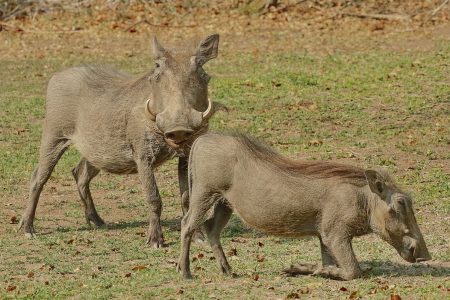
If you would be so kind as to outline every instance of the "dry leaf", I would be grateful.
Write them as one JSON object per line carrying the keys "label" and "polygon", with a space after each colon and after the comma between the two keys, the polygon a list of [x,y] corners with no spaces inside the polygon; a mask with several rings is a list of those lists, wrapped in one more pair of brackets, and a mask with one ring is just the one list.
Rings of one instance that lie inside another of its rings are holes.
{"label": "dry leaf", "polygon": [[134,267],[133,266],[132,271],[135,271],[147,269],[147,267],[142,265],[138,265]]}
{"label": "dry leaf", "polygon": [[303,287],[305,288],[301,288],[296,291],[299,292],[301,294],[309,294],[311,291],[309,287]]}
{"label": "dry leaf", "polygon": [[131,277],[131,273],[127,273],[123,276],[126,277],[128,277],[126,278]]}
{"label": "dry leaf", "polygon": [[255,273],[252,275],[252,279],[255,281],[258,281],[259,279],[259,274]]}
{"label": "dry leaf", "polygon": [[401,297],[399,295],[395,294],[391,294],[390,297],[391,300],[401,300]]}
{"label": "dry leaf", "polygon": [[29,273],[28,271],[27,278],[31,278],[34,277],[34,273],[30,271]]}
{"label": "dry leaf", "polygon": [[258,242],[258,246],[261,247],[265,246],[264,245],[262,242]]}
{"label": "dry leaf", "polygon": [[262,255],[258,254],[256,257],[257,262],[263,262],[265,259],[264,255]]}
{"label": "dry leaf", "polygon": [[14,285],[8,285],[6,289],[8,292],[13,291],[18,287]]}
{"label": "dry leaf", "polygon": [[229,256],[237,256],[237,249],[235,248],[230,249],[227,253],[228,255]]}
{"label": "dry leaf", "polygon": [[339,290],[345,292],[349,290],[345,287],[341,287]]}
{"label": "dry leaf", "polygon": [[180,288],[177,292],[178,295],[180,295],[184,293],[185,292],[181,289]]}
{"label": "dry leaf", "polygon": [[16,216],[12,216],[10,219],[10,224],[17,224],[19,222]]}
{"label": "dry leaf", "polygon": [[286,297],[286,299],[300,299],[300,295],[296,292],[293,292],[289,293]]}
{"label": "dry leaf", "polygon": [[247,243],[247,240],[245,240],[241,238],[232,238],[231,240],[232,242],[241,243]]}
{"label": "dry leaf", "polygon": [[204,258],[204,254],[203,253],[199,253],[197,256],[198,259],[200,259]]}
{"label": "dry leaf", "polygon": [[357,291],[353,291],[353,293],[352,291],[349,297],[349,299],[353,299],[357,298]]}
{"label": "dry leaf", "polygon": [[317,140],[312,140],[307,143],[311,146],[319,146],[323,144],[324,143],[320,140],[319,140],[315,139]]}

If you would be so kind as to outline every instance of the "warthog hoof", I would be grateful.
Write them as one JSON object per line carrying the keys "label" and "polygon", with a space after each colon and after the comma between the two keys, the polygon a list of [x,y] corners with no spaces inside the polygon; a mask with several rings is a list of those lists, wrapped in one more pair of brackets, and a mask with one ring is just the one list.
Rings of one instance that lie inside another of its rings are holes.
{"label": "warthog hoof", "polygon": [[19,223],[16,230],[18,233],[23,227],[25,232],[25,237],[30,238],[34,238],[35,236],[35,230],[32,222],[24,221],[24,218],[22,218]]}
{"label": "warthog hoof", "polygon": [[205,239],[204,235],[200,230],[196,230],[193,235],[193,241],[196,243],[201,244],[205,243]]}
{"label": "warthog hoof", "polygon": [[164,241],[163,234],[162,234],[160,226],[158,226],[156,230],[150,230],[148,235],[147,244],[148,245],[153,248],[155,248],[155,249],[164,247]]}
{"label": "warthog hoof", "polygon": [[176,266],[176,271],[182,275],[183,279],[191,279],[193,278],[189,270],[182,270],[181,264],[182,265],[179,261]]}
{"label": "warthog hoof", "polygon": [[91,225],[91,221],[97,227],[106,227],[106,224],[102,219],[96,212],[92,213],[90,213],[86,212],[85,216],[87,225],[90,227],[92,227]]}

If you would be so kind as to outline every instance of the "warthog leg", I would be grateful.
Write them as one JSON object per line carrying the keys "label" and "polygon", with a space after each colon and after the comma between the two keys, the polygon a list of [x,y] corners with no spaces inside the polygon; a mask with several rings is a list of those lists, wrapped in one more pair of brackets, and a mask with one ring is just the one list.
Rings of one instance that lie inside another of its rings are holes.
{"label": "warthog leg", "polygon": [[337,265],[336,261],[335,260],[332,256],[327,246],[325,246],[323,242],[321,237],[319,237],[321,250],[322,264],[324,266]]}
{"label": "warthog leg", "polygon": [[330,238],[326,236],[322,236],[322,240],[324,245],[330,250],[332,257],[334,257],[336,261],[338,266],[327,265],[320,268],[315,271],[313,275],[321,276],[341,280],[350,280],[359,277],[362,273],[358,262],[353,251],[351,242],[351,238],[346,237],[342,237],[338,232],[334,232],[329,234]]}
{"label": "warthog leg", "polygon": [[288,268],[283,270],[284,273],[289,276],[302,275],[310,275],[326,277],[339,280],[350,280],[360,276],[361,272],[360,268],[353,251],[351,243],[351,239],[338,237],[331,239],[320,237],[320,241],[322,257],[322,266],[318,266],[317,264],[302,264],[292,265]]}
{"label": "warthog leg", "polygon": [[76,181],[78,190],[80,197],[85,209],[85,216],[88,226],[91,226],[91,221],[97,226],[102,226],[106,223],[101,219],[96,210],[92,198],[90,191],[89,185],[91,180],[99,173],[99,169],[96,168],[86,160],[87,159],[82,158],[76,167],[72,169],[72,173]]}
{"label": "warthog leg", "polygon": [[152,168],[151,163],[143,156],[141,156],[141,159],[137,161],[137,165],[138,171],[140,178],[147,200],[149,207],[149,220],[148,235],[147,244],[154,248],[159,248],[164,246],[164,240],[160,223],[160,219],[162,208],[162,204],[159,191],[154,174]]}
{"label": "warthog leg", "polygon": [[291,265],[289,268],[283,269],[283,274],[284,272],[287,276],[306,275],[310,275],[314,273],[318,268],[318,264],[303,263],[299,263],[301,264]]}
{"label": "warthog leg", "polygon": [[190,267],[189,252],[193,234],[197,230],[201,227],[205,220],[206,215],[216,199],[215,197],[211,197],[209,194],[193,190],[191,195],[189,210],[183,218],[181,224],[181,251],[177,267],[177,271],[182,273],[183,278],[188,279],[192,278]]}
{"label": "warthog leg", "polygon": [[[189,196],[188,173],[188,160],[184,157],[180,157],[178,164],[178,174],[179,184],[181,199],[181,204],[183,216],[186,214],[189,208]],[[204,242],[204,238],[203,234],[200,230],[196,230],[194,234],[193,239],[194,241],[199,243]]]}
{"label": "warthog leg", "polygon": [[30,184],[29,202],[18,226],[19,231],[23,226],[26,236],[33,237],[35,233],[33,223],[38,202],[41,193],[44,186],[51,174],[56,164],[70,144],[69,140],[65,138],[60,138],[46,135],[42,136],[39,161],[37,168],[33,172]]}
{"label": "warthog leg", "polygon": [[222,272],[225,274],[231,274],[231,268],[228,263],[221,244],[220,239],[220,235],[223,229],[228,222],[232,214],[232,210],[227,204],[221,201],[216,204],[214,208],[214,212],[213,216],[204,223],[204,230],[207,234],[208,240],[213,251],[214,255],[218,262]]}

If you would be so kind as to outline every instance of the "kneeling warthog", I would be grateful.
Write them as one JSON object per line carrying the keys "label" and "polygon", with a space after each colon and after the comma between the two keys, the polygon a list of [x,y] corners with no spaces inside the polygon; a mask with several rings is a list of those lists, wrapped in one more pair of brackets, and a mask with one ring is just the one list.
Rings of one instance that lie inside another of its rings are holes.
{"label": "kneeling warthog", "polygon": [[189,162],[189,182],[190,206],[182,221],[181,242],[181,252],[177,268],[185,278],[191,278],[189,263],[189,252],[193,231],[202,226],[223,273],[230,273],[230,268],[223,251],[220,241],[220,234],[234,210],[249,226],[267,233],[282,236],[303,236],[314,235],[319,238],[322,256],[322,266],[307,264],[292,266],[284,271],[289,274],[311,274],[343,280],[349,280],[361,276],[361,270],[352,248],[352,238],[374,232],[394,247],[403,258],[409,262],[417,262],[431,259],[414,215],[411,198],[397,187],[389,176],[382,171],[366,170],[347,165],[318,161],[294,161],[283,157],[264,146],[244,136],[234,136],[214,134],[207,134],[197,139],[192,146]]}
{"label": "kneeling warthog", "polygon": [[[160,217],[162,204],[153,172],[156,167],[174,156],[179,156],[179,176],[181,193],[187,195],[187,157],[185,153],[197,136],[206,132],[208,124],[208,120],[220,105],[211,102],[208,98],[208,83],[210,78],[201,66],[218,55],[219,35],[211,35],[202,41],[195,47],[170,50],[164,48],[155,38],[152,43],[155,59],[154,67],[144,75],[136,77],[105,67],[84,66],[67,69],[53,76],[48,85],[46,103],[46,114],[40,149],[39,163],[32,175],[29,202],[19,225],[24,228],[27,235],[34,235],[33,221],[40,193],[58,161],[67,148],[73,144],[83,157],[72,171],[84,207],[87,224],[93,223],[98,226],[105,224],[96,211],[89,188],[90,181],[102,170],[117,174],[139,173],[150,210],[148,236],[148,243],[154,247],[159,247],[164,243],[160,223]],[[187,203],[183,203],[183,208],[187,210]]]}

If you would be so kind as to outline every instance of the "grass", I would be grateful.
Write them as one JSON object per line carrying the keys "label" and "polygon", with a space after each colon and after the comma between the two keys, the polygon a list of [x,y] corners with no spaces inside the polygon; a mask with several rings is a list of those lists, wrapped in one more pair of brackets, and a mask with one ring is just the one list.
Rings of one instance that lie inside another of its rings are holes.
{"label": "grass", "polygon": [[[412,265],[403,262],[394,249],[373,235],[354,240],[354,247],[362,266],[367,270],[365,277],[347,283],[313,277],[286,278],[279,274],[282,268],[299,261],[320,261],[319,242],[312,238],[297,240],[265,236],[248,228],[234,216],[222,236],[225,250],[236,249],[237,255],[228,257],[239,278],[227,278],[220,275],[209,247],[205,245],[194,245],[190,255],[196,258],[192,265],[195,280],[183,281],[175,271],[174,263],[179,253],[179,226],[181,211],[179,204],[174,160],[158,169],[157,176],[164,204],[163,229],[169,247],[158,250],[147,249],[145,245],[147,209],[137,176],[115,176],[102,173],[92,183],[92,192],[100,214],[111,226],[107,229],[89,230],[84,223],[84,217],[70,170],[80,158],[73,148],[64,155],[43,192],[38,208],[35,225],[40,234],[37,239],[27,240],[17,233],[11,218],[20,216],[26,202],[29,176],[36,163],[44,111],[44,91],[47,80],[53,72],[87,59],[56,57],[38,60],[0,61],[1,117],[0,155],[1,162],[0,298],[164,298],[229,298],[294,298],[298,295],[326,298],[370,297],[376,299],[385,299],[394,293],[407,298],[441,299],[449,296],[450,278],[448,233],[450,229],[450,166],[450,86],[448,82],[450,45],[444,44],[433,51],[400,53],[376,50],[359,53],[318,56],[301,53],[281,53],[264,56],[246,54],[226,53],[208,65],[207,70],[216,77],[211,82],[211,96],[232,108],[230,113],[217,115],[212,122],[212,130],[237,130],[249,133],[266,141],[285,155],[296,158],[340,160],[366,167],[380,165],[388,168],[415,197],[416,216],[435,262],[431,264]],[[135,56],[129,58],[111,57],[104,59],[132,72],[145,72],[142,61],[149,61],[146,57]]]}

